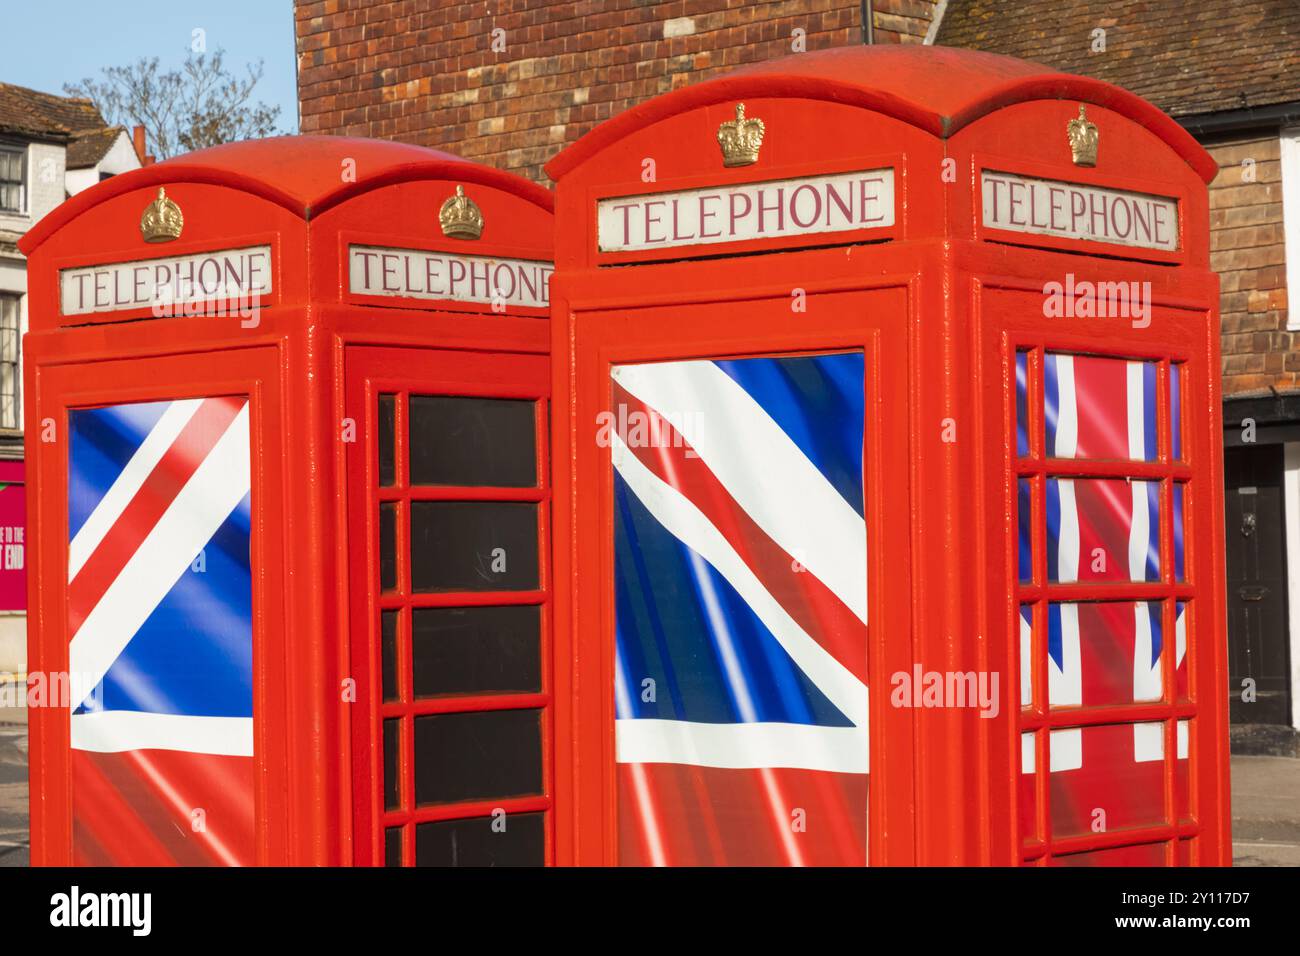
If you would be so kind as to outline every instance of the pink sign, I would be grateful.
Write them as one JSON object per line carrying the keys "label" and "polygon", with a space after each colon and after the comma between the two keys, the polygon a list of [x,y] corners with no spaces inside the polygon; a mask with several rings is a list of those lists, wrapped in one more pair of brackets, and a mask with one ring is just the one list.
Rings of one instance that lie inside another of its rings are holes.
{"label": "pink sign", "polygon": [[23,464],[19,462],[4,462],[0,472],[0,611],[22,611],[26,609],[25,534],[26,517],[25,508],[25,486],[23,482]]}

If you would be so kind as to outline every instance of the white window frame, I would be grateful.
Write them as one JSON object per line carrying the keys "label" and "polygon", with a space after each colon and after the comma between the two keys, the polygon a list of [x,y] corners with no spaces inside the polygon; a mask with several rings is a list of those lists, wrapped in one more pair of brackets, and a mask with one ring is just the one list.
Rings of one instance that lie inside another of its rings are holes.
{"label": "white window frame", "polygon": [[[15,292],[0,291],[0,301],[12,301],[14,325],[12,329],[14,336],[14,356],[11,362],[0,362],[0,364],[13,364],[13,407],[14,421],[12,425],[7,424],[0,417],[0,434],[11,435],[16,433],[21,434],[23,429],[22,388],[22,351],[23,319],[23,294]],[[0,335],[6,334],[6,330],[0,329]]]}
{"label": "white window frame", "polygon": [[1282,129],[1280,136],[1280,174],[1282,194],[1285,253],[1285,271],[1288,300],[1288,308],[1286,330],[1291,331],[1300,331],[1300,126]]}
{"label": "white window frame", "polygon": [[10,209],[0,206],[0,215],[24,216],[28,214],[31,205],[30,170],[31,162],[30,149],[27,144],[0,140],[0,151],[19,153],[21,165],[20,196],[20,207],[16,209]]}

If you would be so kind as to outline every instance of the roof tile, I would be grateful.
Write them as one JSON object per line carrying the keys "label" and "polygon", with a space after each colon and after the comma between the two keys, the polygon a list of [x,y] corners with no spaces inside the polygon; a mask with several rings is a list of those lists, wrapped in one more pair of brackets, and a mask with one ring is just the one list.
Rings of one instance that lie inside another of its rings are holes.
{"label": "roof tile", "polygon": [[[1300,100],[1300,4],[1292,0],[1204,0],[1191,7],[1183,0],[1082,0],[1067,4],[1050,4],[1035,0],[950,0],[936,39],[938,44],[1004,54],[1047,64],[1057,69],[1115,83],[1151,101],[1171,115],[1191,115]],[[1093,30],[1105,29],[1106,52],[1092,52]]]}
{"label": "roof tile", "polygon": [[104,128],[106,121],[90,99],[54,95],[0,82],[0,131],[62,139],[80,131]]}

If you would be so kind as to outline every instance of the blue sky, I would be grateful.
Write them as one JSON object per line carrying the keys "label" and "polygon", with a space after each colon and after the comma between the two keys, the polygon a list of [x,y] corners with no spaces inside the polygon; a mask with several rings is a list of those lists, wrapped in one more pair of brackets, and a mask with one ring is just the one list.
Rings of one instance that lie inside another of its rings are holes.
{"label": "blue sky", "polygon": [[291,0],[3,0],[0,5],[0,81],[54,93],[63,93],[63,84],[98,76],[101,67],[131,64],[142,57],[159,57],[161,69],[180,66],[189,52],[194,29],[204,29],[208,51],[224,47],[227,66],[242,76],[245,64],[264,59],[264,73],[253,97],[281,107],[279,126],[284,133],[297,131],[293,18]]}

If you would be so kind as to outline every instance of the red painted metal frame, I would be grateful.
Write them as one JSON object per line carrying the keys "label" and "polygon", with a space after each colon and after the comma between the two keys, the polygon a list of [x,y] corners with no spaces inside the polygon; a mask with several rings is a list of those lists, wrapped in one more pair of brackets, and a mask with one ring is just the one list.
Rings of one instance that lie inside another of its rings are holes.
{"label": "red painted metal frame", "polygon": [[[32,499],[28,517],[36,531],[29,544],[32,595],[29,669],[50,673],[67,673],[69,638],[66,611],[68,552],[67,441],[69,409],[113,404],[244,394],[250,399],[252,518],[251,533],[253,635],[256,778],[257,862],[265,864],[284,858],[287,851],[289,807],[279,795],[292,786],[290,752],[304,730],[292,716],[298,693],[286,676],[292,672],[289,615],[285,570],[290,545],[277,518],[289,509],[287,489],[276,465],[286,457],[290,436],[275,344],[264,340],[218,354],[197,355],[173,354],[149,345],[144,334],[132,336],[129,358],[95,349],[89,330],[70,336],[27,338],[29,408],[39,409],[40,419],[27,427],[40,435],[43,421],[52,421],[56,440],[31,444],[29,453]],[[35,706],[29,710],[32,859],[34,865],[72,865],[72,802],[67,709]]]}
{"label": "red painted metal frame", "polygon": [[[1223,866],[1230,862],[1226,701],[1221,691],[1226,668],[1225,590],[1217,277],[1208,271],[1208,202],[1202,171],[1168,150],[1149,129],[1127,123],[1102,108],[1088,110],[1102,134],[1097,169],[1076,170],[1069,162],[1062,131],[1076,108],[1070,101],[1024,102],[988,115],[948,140],[949,151],[971,170],[970,188],[954,194],[952,228],[985,239],[955,249],[953,311],[975,358],[977,387],[968,394],[984,423],[976,475],[1004,474],[1002,481],[986,483],[979,497],[986,516],[1007,515],[1002,558],[978,564],[993,633],[1005,635],[1005,646],[994,642],[991,656],[1016,685],[1019,604],[1033,604],[1034,706],[989,739],[988,772],[997,799],[1014,808],[1018,804],[1019,730],[1165,719],[1166,827],[1106,833],[1053,841],[1047,794],[1046,732],[1037,733],[1039,840],[1021,845],[1017,813],[995,818],[989,862],[1048,864],[1060,853],[1165,840],[1165,862],[1176,863],[1190,845],[1192,863]],[[1166,646],[1173,648],[1174,600],[1188,600],[1188,702],[1174,701],[1174,653],[1163,655],[1165,701],[1099,709],[1046,710],[1046,601],[1163,599]],[[1161,582],[1060,586],[1046,583],[1044,479],[1053,475],[1147,478],[1161,482]],[[1041,356],[1045,350],[1156,360],[1159,364],[1159,458],[1156,462],[1054,461],[1042,449]],[[1035,175],[1175,197],[1180,209],[1180,246],[1176,255],[1096,243],[1002,234],[979,226],[980,164]],[[1044,318],[1045,283],[1064,283],[1072,273],[1075,282],[1149,282],[1150,325],[1136,328],[1132,318]],[[1034,581],[1025,587],[1017,581],[1016,480],[1023,475],[1033,482]],[[1017,349],[1030,349],[1030,458],[1016,459],[1014,357]],[[1173,808],[1176,719],[1191,719],[1189,794],[1194,822],[1180,824]],[[1182,363],[1182,462],[1169,461],[1168,379],[1170,362]],[[1184,481],[1185,582],[1173,581],[1170,482]],[[1021,714],[1017,695],[1007,701],[1007,714]],[[1012,164],[988,158],[1013,152],[1020,158]]]}
{"label": "red painted metal frame", "polygon": [[[415,823],[486,816],[498,809],[511,813],[550,811],[552,734],[550,720],[551,693],[549,484],[548,435],[549,363],[544,355],[495,354],[360,346],[345,350],[347,417],[357,421],[364,440],[352,444],[348,454],[350,538],[355,544],[350,579],[353,676],[358,684],[353,722],[355,827],[371,839],[356,839],[354,861],[360,865],[382,865],[385,828],[403,827],[403,856],[408,866],[415,860]],[[410,501],[522,501],[538,503],[539,588],[532,591],[414,593],[411,589],[408,540]],[[533,604],[541,606],[542,685],[539,694],[471,694],[414,699],[411,683],[411,612],[413,608]],[[434,394],[535,399],[535,435],[538,452],[536,485],[532,488],[429,487],[409,483],[408,396]],[[415,802],[412,717],[419,715],[528,708],[542,709],[543,790],[541,795],[419,807]],[[379,662],[379,623],[381,611],[398,610],[398,702],[382,702]],[[397,588],[391,591],[378,591],[378,504],[392,501],[397,507]],[[380,394],[395,395],[395,483],[379,486],[376,418]],[[383,720],[401,719],[400,810],[383,808]]]}
{"label": "red painted metal frame", "polygon": [[[884,675],[911,666],[907,642],[886,642],[881,635],[908,633],[907,588],[886,587],[887,562],[907,553],[909,532],[902,512],[890,506],[887,489],[906,484],[906,461],[888,450],[905,441],[904,407],[887,402],[887,396],[905,388],[905,368],[884,359],[903,348],[897,317],[906,313],[911,296],[908,277],[887,277],[874,290],[842,291],[808,276],[809,313],[792,324],[787,294],[759,287],[721,302],[701,304],[684,295],[641,296],[640,306],[608,304],[581,312],[574,346],[575,406],[566,443],[573,471],[570,488],[582,487],[583,506],[567,502],[566,514],[576,523],[571,553],[562,558],[557,547],[557,580],[570,582],[569,618],[557,625],[557,725],[595,729],[557,736],[560,768],[573,767],[572,777],[556,779],[557,863],[615,864],[618,831],[614,812],[613,627],[612,469],[608,449],[596,446],[597,415],[611,408],[609,376],[611,365],[661,360],[859,350],[866,356],[865,493],[869,567],[868,620],[872,726],[907,736],[909,715],[887,706]],[[888,780],[908,781],[912,773],[910,748],[895,750],[875,744],[890,738],[888,732],[873,737],[870,818],[869,851],[878,862],[910,862],[912,849],[905,820],[910,810],[910,788],[888,788]],[[743,341],[733,333],[739,325],[748,331]]]}
{"label": "red painted metal frame", "polygon": [[[39,441],[47,416],[66,434],[66,407],[247,392],[252,399],[254,656],[258,863],[300,865],[351,863],[357,858],[354,836],[353,790],[374,792],[367,754],[352,752],[354,706],[345,697],[356,640],[348,625],[355,601],[368,606],[370,592],[350,593],[354,567],[371,567],[373,544],[349,534],[349,494],[373,501],[341,427],[350,413],[346,363],[369,349],[391,349],[406,356],[404,387],[423,386],[434,367],[478,368],[478,387],[546,389],[548,373],[529,367],[526,385],[511,382],[510,371],[549,361],[549,328],[542,310],[464,306],[446,301],[365,303],[348,300],[344,259],[347,237],[390,237],[401,247],[452,251],[487,257],[551,258],[550,194],[519,178],[417,146],[337,137],[289,137],[220,147],[113,178],[63,204],[22,239],[31,277],[30,333],[25,339],[26,431],[33,478],[29,496],[29,663],[32,668],[66,668],[66,445]],[[275,290],[253,325],[237,316],[166,318],[120,313],[63,318],[58,311],[58,269],[68,265],[150,258],[247,244],[250,236],[273,247]],[[34,708],[31,718],[32,862],[39,864],[70,863],[67,711]],[[488,220],[479,242],[443,239],[438,231],[438,206],[462,183]],[[158,246],[139,239],[139,216],[162,184],[186,215],[183,239]]]}
{"label": "red painted metal frame", "polygon": [[[617,808],[613,788],[611,541],[609,456],[593,443],[595,414],[608,407],[611,363],[859,347],[867,349],[869,389],[867,472],[872,701],[870,863],[1015,865],[1026,858],[1018,823],[1019,748],[1018,603],[1063,595],[1121,599],[1166,597],[1168,646],[1173,647],[1172,596],[1189,597],[1190,702],[1030,715],[1025,726],[1165,718],[1167,773],[1172,773],[1175,716],[1194,715],[1190,781],[1195,823],[1043,845],[1053,852],[1166,839],[1168,860],[1214,865],[1230,860],[1224,661],[1223,550],[1216,277],[1208,271],[1208,183],[1217,165],[1189,136],[1154,107],[1115,87],[1001,57],[946,50],[872,48],[799,54],[651,100],[596,129],[547,165],[558,190],[553,330],[555,415],[555,507],[556,862],[614,863]],[[898,236],[881,243],[816,248],[823,239],[712,250],[680,249],[681,261],[625,262],[615,269],[595,245],[595,199],[705,183],[720,185],[779,178],[789,169],[824,172],[882,152],[900,156]],[[1162,550],[1171,553],[1168,482],[1186,479],[1186,583],[1017,588],[1015,480],[1020,472],[1156,477],[1164,483]],[[1128,463],[1016,461],[1014,351],[1019,346],[1149,358],[1183,363],[1183,462]],[[1178,198],[1182,233],[1177,253],[996,232],[980,226],[980,166]],[[990,720],[961,708],[906,710],[884,706],[889,676],[914,662],[929,670],[997,672],[1005,676],[1000,713]],[[1150,328],[1134,328],[1128,319],[1045,319],[1045,286],[1071,273],[1081,280],[1149,282],[1155,308]],[[723,168],[712,136],[739,100],[768,126],[758,164],[738,170]],[[1065,128],[1082,101],[1102,134],[1096,169],[1072,164]],[[640,182],[643,157],[656,158],[659,184]],[[806,315],[788,310],[795,288],[808,293]],[[955,183],[941,176],[947,159],[960,171]],[[1195,853],[1170,838],[1195,834]],[[957,427],[956,442],[942,440],[947,424]]]}
{"label": "red painted metal frame", "polygon": [[[1007,634],[1016,634],[1019,606],[1033,606],[1033,705],[1021,712],[1019,727],[1022,733],[1064,727],[1161,720],[1165,723],[1165,815],[1168,826],[1098,833],[1064,840],[1052,839],[1047,772],[1037,772],[1037,838],[1025,842],[1024,859],[1048,861],[1058,854],[1205,835],[1216,859],[1222,834],[1214,832],[1213,823],[1221,818],[1215,799],[1221,767],[1192,742],[1188,750],[1195,774],[1207,762],[1216,772],[1189,794],[1204,793],[1206,825],[1197,820],[1178,823],[1193,808],[1175,806],[1175,719],[1190,719],[1193,736],[1203,716],[1212,725],[1222,704],[1217,680],[1198,686],[1198,677],[1215,675],[1222,651],[1210,625],[1195,622],[1203,603],[1213,609],[1213,552],[1199,528],[1212,526],[1211,495],[1200,493],[1210,471],[1199,466],[1203,458],[1216,456],[1215,432],[1205,429],[1207,419],[1182,414],[1182,463],[1171,459],[1169,387],[1170,362],[1181,363],[1184,408],[1202,408],[1209,403],[1197,339],[1208,324],[1204,310],[1158,307],[1146,335],[1113,333],[1104,340],[1043,330],[1042,324],[1018,318],[1037,302],[1033,290],[1011,290],[984,285],[983,313],[1002,333],[1005,366],[1013,369],[1016,351],[1029,352],[1029,456],[1014,456],[1015,388],[1005,391],[1003,419],[1008,422],[1009,474],[1004,503],[1009,517],[1017,513],[1015,479],[1028,478],[1032,484],[1033,580],[1012,589]],[[1164,635],[1174,635],[1174,600],[1188,601],[1188,699],[1176,698],[1174,642],[1166,638],[1162,664],[1164,695],[1161,701],[1120,706],[1047,709],[1046,602],[1091,600],[1158,600],[1162,603]],[[1043,481],[1053,475],[1080,477],[1127,477],[1160,482],[1160,523],[1161,582],[1111,585],[1055,584],[1046,581],[1046,523]],[[1044,454],[1042,413],[1042,357],[1045,350],[1158,361],[1157,387],[1158,459],[1154,462],[1050,459]],[[1184,482],[1185,576],[1181,582],[1174,577],[1171,484]],[[1035,734],[1037,768],[1049,766],[1045,731]],[[1008,556],[1007,579],[1018,578],[1016,540],[1012,537]],[[1166,860],[1172,864],[1175,845],[1166,843]]]}

